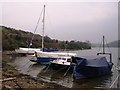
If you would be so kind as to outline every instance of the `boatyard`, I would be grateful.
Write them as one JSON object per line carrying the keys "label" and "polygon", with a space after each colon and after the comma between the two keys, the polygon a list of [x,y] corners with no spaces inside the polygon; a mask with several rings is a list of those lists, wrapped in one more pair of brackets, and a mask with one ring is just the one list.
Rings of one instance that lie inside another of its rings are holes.
{"label": "boatyard", "polygon": [[42,2],[31,2],[33,3],[26,2],[14,2],[0,3],[0,7],[4,7],[1,10],[2,16],[0,15],[2,21],[0,23],[0,32],[1,40],[0,44],[1,48],[0,55],[1,62],[0,67],[1,76],[0,77],[0,89],[16,90],[37,89],[44,89],[42,88],[51,89],[61,89],[65,88],[76,89],[76,88],[81,89],[89,89],[93,90],[100,89],[109,89],[107,90],[116,89],[120,89],[120,55],[119,57],[120,51],[120,41],[118,38],[118,6],[120,6],[117,2],[100,2],[102,3],[94,2],[72,2],[68,3],[60,2],[62,3],[54,2]]}
{"label": "boatyard", "polygon": [[[70,72],[64,77],[66,70],[53,70],[50,68],[46,68],[46,65],[37,64],[30,61],[28,60],[32,57],[30,56],[22,56],[16,57],[10,55],[4,56],[3,54],[3,71],[2,69],[3,80],[6,79],[11,79],[6,82],[3,81],[3,86],[8,86],[10,88],[16,88],[14,87],[21,88],[77,88],[75,87],[82,88],[116,88],[120,85],[117,84],[119,84],[117,71],[115,67],[113,67],[112,72],[111,74],[103,76],[104,77],[98,77],[94,78],[84,79],[78,82],[73,82],[72,77],[72,71],[68,71]],[[95,50],[97,49],[92,49],[94,50],[73,51],[71,52],[77,52],[79,54],[84,55],[85,52],[89,54],[90,51],[93,51],[91,52],[96,53]],[[113,49],[114,53],[115,53],[117,49]],[[114,60],[115,66],[117,61]],[[113,58],[115,58],[117,57],[113,55]],[[117,81],[116,79],[117,77]],[[96,82],[97,80],[97,84]]]}

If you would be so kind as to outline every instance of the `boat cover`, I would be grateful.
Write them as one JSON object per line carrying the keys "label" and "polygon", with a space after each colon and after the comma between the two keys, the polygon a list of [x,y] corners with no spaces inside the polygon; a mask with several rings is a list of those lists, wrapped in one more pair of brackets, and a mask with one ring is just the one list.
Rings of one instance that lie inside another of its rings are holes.
{"label": "boat cover", "polygon": [[[108,67],[109,64],[108,63],[106,59],[106,57],[100,56],[89,56],[85,57],[81,57],[84,58],[85,64],[85,66],[96,67]],[[78,64],[83,64],[81,63],[80,63]]]}

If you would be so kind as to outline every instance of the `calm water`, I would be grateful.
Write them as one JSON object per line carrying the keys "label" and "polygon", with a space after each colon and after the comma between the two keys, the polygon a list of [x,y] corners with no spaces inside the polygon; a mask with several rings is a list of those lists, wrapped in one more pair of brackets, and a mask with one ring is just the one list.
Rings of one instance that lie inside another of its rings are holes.
{"label": "calm water", "polygon": [[[48,82],[56,83],[57,84],[70,88],[109,88],[114,81],[118,74],[117,70],[116,69],[117,64],[118,60],[118,48],[111,48],[110,50],[113,55],[112,54],[112,58],[114,65],[112,71],[113,72],[109,75],[97,78],[86,79],[79,82],[73,82],[72,79],[72,71],[69,72],[66,77],[63,77],[63,74],[67,71],[58,72],[49,68],[50,69],[45,69],[46,66],[44,65],[36,64],[32,62],[28,61],[33,57],[28,56],[30,57],[16,57],[16,58],[12,63],[16,68],[17,69],[18,69],[20,73],[31,75],[33,77],[37,77],[41,80]],[[77,53],[78,56],[85,56],[92,55],[96,55],[96,54],[99,50],[99,48],[94,48],[90,50],[84,50],[74,51],[70,51],[73,52]],[[120,88],[118,84],[120,84],[119,80],[117,80],[115,84],[114,84],[112,88],[116,88],[118,87]],[[106,51],[109,51],[109,49],[106,49]]]}

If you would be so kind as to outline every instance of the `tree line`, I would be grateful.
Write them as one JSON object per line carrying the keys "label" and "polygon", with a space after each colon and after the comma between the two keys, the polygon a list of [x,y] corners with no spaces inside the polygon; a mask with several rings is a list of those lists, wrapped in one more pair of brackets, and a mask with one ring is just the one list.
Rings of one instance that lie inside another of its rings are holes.
{"label": "tree line", "polygon": [[[41,48],[42,46],[41,47],[42,43],[41,45],[42,41],[42,36],[38,34],[35,34],[35,36],[33,33],[24,31],[22,30],[16,30],[16,29],[4,26],[0,26],[0,28],[2,32],[2,49],[5,50],[14,50],[20,47],[23,47],[28,48],[30,44],[31,40],[33,36],[34,35],[34,39],[33,37],[31,48]],[[44,38],[44,44],[45,48],[52,48],[59,49],[74,50],[87,49],[91,49],[91,45],[89,41],[82,42],[80,41],[70,40],[72,41],[62,41],[55,39],[51,39],[50,37],[46,36]]]}

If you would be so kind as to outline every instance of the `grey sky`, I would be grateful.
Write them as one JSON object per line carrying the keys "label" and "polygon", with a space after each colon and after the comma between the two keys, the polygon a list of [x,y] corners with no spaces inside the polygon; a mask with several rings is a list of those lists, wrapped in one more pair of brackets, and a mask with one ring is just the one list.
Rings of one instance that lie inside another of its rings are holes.
{"label": "grey sky", "polygon": [[[89,41],[94,43],[97,42],[97,43],[101,41],[102,35],[105,35],[109,43],[110,42],[118,39],[118,3],[116,2],[59,2],[57,3],[53,2],[49,2],[47,3],[46,4],[46,10],[45,29],[45,35],[47,35],[52,38],[60,40],[77,40],[84,41],[89,40]],[[2,3],[2,24],[6,26],[12,27],[17,29],[21,29],[26,31],[30,31],[33,32],[35,28],[38,18],[43,8],[43,3],[39,2],[38,3],[34,2],[31,3],[27,2],[19,3],[21,2],[15,3],[10,2],[8,3]],[[42,24],[40,23],[36,33],[42,34]]]}

